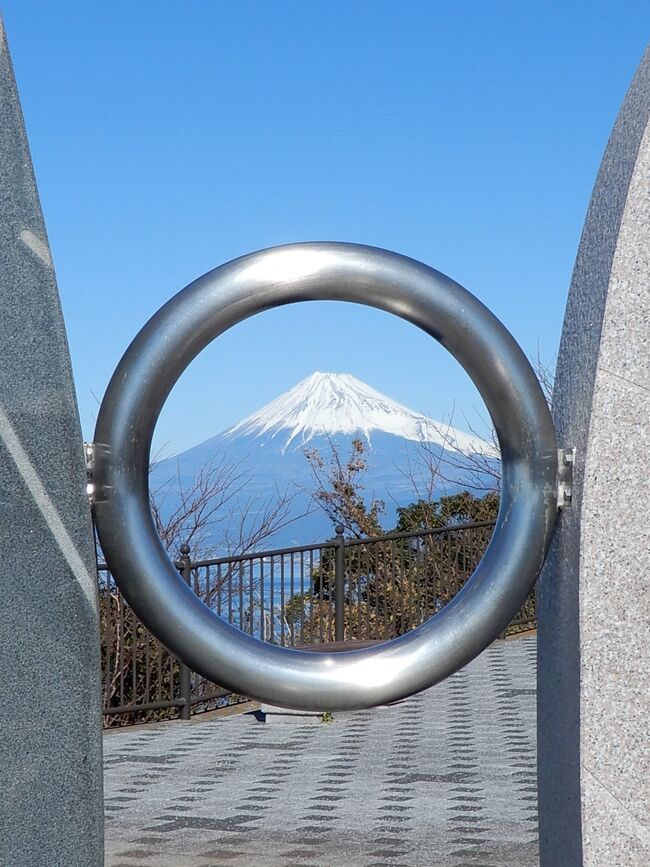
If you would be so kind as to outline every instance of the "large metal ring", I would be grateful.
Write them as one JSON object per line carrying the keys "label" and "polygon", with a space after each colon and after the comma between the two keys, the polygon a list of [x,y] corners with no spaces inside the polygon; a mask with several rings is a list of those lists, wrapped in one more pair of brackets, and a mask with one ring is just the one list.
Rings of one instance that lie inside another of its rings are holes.
{"label": "large metal ring", "polygon": [[[264,250],[223,265],[196,280],[165,304],[141,330],[117,366],[101,406],[95,434],[94,509],[97,529],[107,563],[129,604],[152,633],[194,670],[217,683],[258,700],[297,709],[351,710],[394,701],[436,684],[469,662],[500,634],[524,602],[542,566],[556,517],[557,455],[554,428],[536,376],[514,339],[490,311],[465,289],[441,273],[407,257],[372,247],[339,243],[307,243]],[[501,505],[491,543],[469,582],[445,608],[421,626],[394,640],[367,649],[318,654],[266,644],[235,628],[211,611],[184,583],[158,539],[149,508],[148,479],[151,440],[159,413],[172,387],[193,358],[219,334],[257,312],[308,299],[357,302],[391,312],[423,329],[451,352],[472,378],[485,402],[498,434],[502,463]]]}

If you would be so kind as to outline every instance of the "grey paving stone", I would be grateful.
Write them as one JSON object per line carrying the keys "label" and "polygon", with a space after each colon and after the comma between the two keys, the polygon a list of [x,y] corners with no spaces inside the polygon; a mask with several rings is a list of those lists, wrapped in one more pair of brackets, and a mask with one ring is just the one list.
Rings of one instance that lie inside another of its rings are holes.
{"label": "grey paving stone", "polygon": [[466,669],[439,686],[399,704],[369,712],[336,714],[333,723],[306,723],[302,717],[273,713],[264,724],[250,715],[196,722],[190,727],[172,723],[158,727],[146,739],[125,729],[105,736],[105,784],[107,804],[106,866],[155,864],[159,867],[215,867],[219,865],[273,867],[380,867],[477,867],[537,867],[534,637],[496,643]]}

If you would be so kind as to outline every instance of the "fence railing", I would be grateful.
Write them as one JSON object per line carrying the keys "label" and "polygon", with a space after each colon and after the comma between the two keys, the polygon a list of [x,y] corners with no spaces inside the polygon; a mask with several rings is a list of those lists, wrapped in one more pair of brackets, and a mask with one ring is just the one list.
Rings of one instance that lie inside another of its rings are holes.
{"label": "fence railing", "polygon": [[[469,578],[484,553],[495,522],[483,522],[359,539],[345,539],[339,526],[335,537],[320,543],[219,558],[192,560],[189,548],[183,545],[177,566],[186,581],[209,608],[236,627],[261,640],[289,647],[315,647],[335,641],[382,641],[392,639],[420,625],[450,601]],[[147,631],[123,598],[106,566],[99,564],[99,590],[102,642],[103,706],[107,726],[177,715],[188,720],[193,710],[208,709],[226,700],[230,693],[189,670]],[[534,600],[532,594],[509,628],[515,630],[535,623]]]}

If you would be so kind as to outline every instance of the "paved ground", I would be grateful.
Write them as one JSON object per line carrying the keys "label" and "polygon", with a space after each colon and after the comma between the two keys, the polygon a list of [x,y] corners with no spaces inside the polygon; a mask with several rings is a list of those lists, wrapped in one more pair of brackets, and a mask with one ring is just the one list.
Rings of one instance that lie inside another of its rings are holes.
{"label": "paved ground", "polygon": [[265,724],[251,715],[120,731],[105,735],[107,867],[221,867],[334,867],[477,867],[532,867],[538,863],[535,755],[535,638],[497,642],[470,666],[441,685],[395,706],[338,715],[328,724],[312,716],[267,715]]}

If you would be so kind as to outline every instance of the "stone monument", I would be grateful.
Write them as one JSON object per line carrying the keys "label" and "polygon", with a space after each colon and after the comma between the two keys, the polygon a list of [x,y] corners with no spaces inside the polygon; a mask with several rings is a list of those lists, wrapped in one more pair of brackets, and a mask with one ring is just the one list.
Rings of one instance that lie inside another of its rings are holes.
{"label": "stone monument", "polygon": [[554,420],[560,446],[577,448],[572,506],[562,513],[538,588],[538,753],[541,867],[644,867],[650,863],[650,441],[650,48],[643,58],[623,104],[601,164],[579,248],[564,321],[554,398]]}
{"label": "stone monument", "polygon": [[[650,577],[650,486],[647,479],[650,447],[650,55],[648,51],[632,83],[608,145],[590,205],[569,296],[558,367],[553,413],[560,447],[577,449],[572,504],[563,514],[538,588],[539,652],[538,730],[541,867],[645,867],[650,861]],[[0,504],[2,508],[0,606],[0,864],[15,867],[98,867],[103,863],[99,630],[94,550],[81,435],[62,314],[9,55],[0,22],[0,338],[3,356],[0,378]]]}
{"label": "stone monument", "polygon": [[82,440],[62,312],[4,30],[0,20],[0,344],[3,350],[0,377],[0,600],[0,864],[4,867],[85,867],[103,864],[103,824],[98,612],[94,550],[86,483]]}

